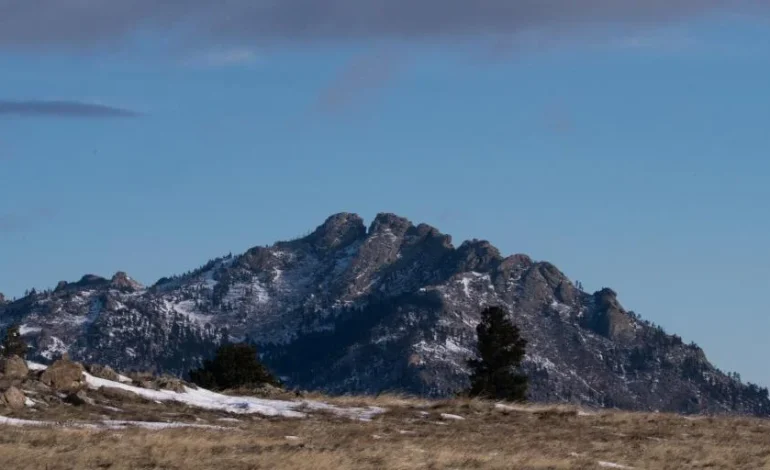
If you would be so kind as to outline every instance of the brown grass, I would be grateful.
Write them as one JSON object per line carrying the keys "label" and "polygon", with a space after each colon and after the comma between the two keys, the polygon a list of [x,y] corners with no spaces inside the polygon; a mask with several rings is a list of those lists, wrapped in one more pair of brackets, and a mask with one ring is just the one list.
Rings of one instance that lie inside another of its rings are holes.
{"label": "brown grass", "polygon": [[[709,417],[687,418],[675,415],[608,412],[585,415],[567,406],[531,406],[502,409],[489,402],[474,400],[427,401],[398,396],[383,396],[375,398],[337,398],[324,400],[348,406],[375,405],[387,407],[389,412],[368,423],[320,414],[304,419],[270,419],[253,416],[232,416],[242,421],[235,423],[219,421],[220,413],[197,413],[183,408],[164,408],[164,417],[186,422],[200,419],[211,424],[234,425],[230,430],[181,429],[153,431],[135,429],[119,431],[0,427],[0,469],[188,469],[320,469],[597,469],[599,460],[641,469],[770,469],[770,421],[732,417]],[[158,420],[162,410],[149,408],[141,418]],[[442,419],[442,412],[463,416],[465,420]]]}

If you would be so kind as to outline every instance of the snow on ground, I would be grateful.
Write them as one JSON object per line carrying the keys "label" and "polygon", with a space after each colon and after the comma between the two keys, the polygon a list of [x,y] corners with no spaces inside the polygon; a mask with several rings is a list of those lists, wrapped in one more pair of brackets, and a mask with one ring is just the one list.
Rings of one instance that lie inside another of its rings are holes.
{"label": "snow on ground", "polygon": [[452,414],[443,413],[439,416],[441,416],[441,418],[451,420],[465,420],[465,418],[461,416]]}
{"label": "snow on ground", "polygon": [[33,371],[39,371],[44,370],[48,367],[45,365],[41,364],[28,361],[27,362],[27,368]]}
{"label": "snow on ground", "polygon": [[64,427],[75,428],[98,429],[124,429],[134,427],[152,430],[157,430],[173,428],[189,428],[212,429],[231,429],[226,427],[176,422],[154,422],[132,421],[102,420],[94,423],[70,422],[61,422],[30,420],[11,418],[0,416],[0,425],[17,426],[42,427]]}
{"label": "snow on ground", "polygon": [[19,333],[22,337],[23,336],[34,333],[39,333],[43,330],[42,329],[41,327],[31,327],[25,324],[21,324],[19,328]]}
{"label": "snow on ground", "polygon": [[51,343],[49,345],[40,355],[50,360],[57,356],[67,352],[67,347],[64,342],[55,336],[51,336],[50,339]]}
{"label": "snow on ground", "polygon": [[623,465],[615,463],[602,461],[598,461],[600,462],[597,462],[599,466],[605,468],[626,469],[633,469],[633,467]]}
{"label": "snow on ground", "polygon": [[84,373],[87,382],[90,388],[95,389],[102,387],[123,389],[150,400],[159,401],[172,401],[199,408],[222,411],[237,414],[260,414],[266,416],[278,416],[290,418],[299,418],[304,417],[308,414],[298,409],[313,411],[326,411],[340,416],[367,421],[386,411],[382,408],[377,407],[361,408],[343,408],[316,401],[289,401],[262,399],[254,397],[240,397],[228,396],[200,388],[194,389],[186,386],[184,394],[168,390],[152,390],[103,379]]}
{"label": "snow on ground", "polygon": [[[121,382],[111,381],[83,372],[90,389],[97,389],[101,387],[122,389],[156,402],[172,401],[199,408],[229,412],[235,414],[260,414],[266,416],[277,416],[291,418],[301,418],[307,416],[307,411],[327,412],[352,419],[368,421],[374,417],[385,412],[384,408],[371,406],[367,408],[344,408],[317,401],[306,400],[300,401],[293,401],[262,399],[254,397],[242,397],[225,395],[200,388],[185,387],[185,392],[181,393],[168,390],[152,390],[134,386],[122,382],[131,380],[126,377],[120,375]],[[28,367],[33,370],[43,370],[47,366],[28,361]]]}
{"label": "snow on ground", "polygon": [[196,311],[197,309],[195,301],[191,300],[184,300],[176,302],[170,301],[167,299],[163,299],[162,311],[166,313],[174,313],[182,315],[191,321],[200,325],[204,325],[211,322],[213,316],[201,314]]}
{"label": "snow on ground", "polygon": [[97,389],[101,387],[123,389],[150,400],[161,401],[173,401],[199,408],[217,410],[240,414],[255,413],[267,416],[304,417],[304,413],[294,411],[301,403],[273,400],[266,400],[248,397],[230,397],[203,389],[193,389],[186,386],[184,394],[168,390],[151,390],[95,377],[84,372],[88,386],[93,389]]}

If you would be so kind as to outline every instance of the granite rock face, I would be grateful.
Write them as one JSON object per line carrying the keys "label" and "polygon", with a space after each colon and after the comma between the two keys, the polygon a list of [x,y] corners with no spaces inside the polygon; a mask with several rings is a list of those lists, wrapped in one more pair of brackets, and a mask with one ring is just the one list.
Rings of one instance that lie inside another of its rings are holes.
{"label": "granite rock face", "polygon": [[66,352],[75,360],[108,365],[118,370],[154,371],[183,375],[209,356],[222,341],[251,341],[259,346],[265,362],[290,386],[336,393],[373,393],[397,391],[444,397],[468,385],[466,360],[475,354],[475,329],[482,307],[496,304],[507,308],[529,342],[524,368],[531,378],[531,399],[640,410],[731,412],[770,415],[767,391],[714,369],[700,348],[687,344],[627,311],[610,288],[591,293],[580,290],[555,265],[520,254],[505,257],[488,241],[471,240],[454,247],[451,237],[428,225],[416,224],[393,214],[379,214],[367,228],[360,216],[344,212],[331,216],[308,236],[212,260],[193,272],[164,279],[146,288],[119,271],[111,280],[88,274],[76,283],[60,283],[54,291],[36,292],[10,303],[0,303],[0,326],[21,321],[23,334],[32,347],[30,357],[46,363]]}

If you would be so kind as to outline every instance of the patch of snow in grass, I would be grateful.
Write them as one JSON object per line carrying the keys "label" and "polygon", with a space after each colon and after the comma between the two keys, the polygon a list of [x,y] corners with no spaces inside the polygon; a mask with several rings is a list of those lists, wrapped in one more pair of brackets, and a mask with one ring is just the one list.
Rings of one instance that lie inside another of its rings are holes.
{"label": "patch of snow in grass", "polygon": [[122,421],[106,420],[97,424],[97,427],[103,427],[109,429],[123,429],[129,427],[136,427],[151,430],[158,430],[174,428],[187,428],[210,429],[215,429],[217,430],[230,429],[225,427],[219,426],[174,422],[153,422],[131,421]]}
{"label": "patch of snow in grass", "polygon": [[439,416],[441,416],[441,418],[451,420],[465,420],[465,418],[461,416],[452,414],[443,413]]}
{"label": "patch of snow in grass", "polygon": [[633,469],[633,467],[627,466],[620,464],[610,462],[602,461],[598,461],[597,464],[601,467],[605,468],[626,469]]}
{"label": "patch of snow in grass", "polygon": [[47,425],[47,423],[40,421],[27,420],[21,419],[11,418],[0,416],[0,425],[19,426],[43,426]]}
{"label": "patch of snow in grass", "polygon": [[179,393],[168,390],[150,390],[100,378],[84,373],[86,381],[90,388],[97,389],[102,387],[123,389],[155,402],[172,401],[199,408],[224,411],[236,414],[260,414],[266,416],[278,416],[290,418],[303,418],[307,414],[296,410],[301,408],[316,411],[326,411],[340,416],[367,421],[371,420],[375,416],[386,411],[382,408],[377,407],[361,408],[342,408],[315,401],[288,401],[263,399],[252,397],[237,397],[224,395],[200,388],[196,389],[185,387],[185,393]]}
{"label": "patch of snow in grass", "polygon": [[221,430],[230,428],[218,426],[194,424],[177,422],[153,422],[131,421],[121,421],[105,420],[92,423],[72,422],[59,422],[30,420],[11,418],[0,416],[0,425],[17,426],[52,427],[87,428],[88,429],[124,429],[130,427],[137,427],[152,430],[158,430],[172,428],[186,428],[215,429]]}

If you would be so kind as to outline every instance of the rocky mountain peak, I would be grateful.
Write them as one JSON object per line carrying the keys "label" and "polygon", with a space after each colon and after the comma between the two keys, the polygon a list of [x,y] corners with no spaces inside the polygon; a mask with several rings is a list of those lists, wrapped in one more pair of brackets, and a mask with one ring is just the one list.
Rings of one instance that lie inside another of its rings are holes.
{"label": "rocky mountain peak", "polygon": [[142,284],[134,280],[130,277],[124,272],[118,270],[112,278],[110,282],[110,287],[119,290],[126,292],[135,292],[140,290],[143,288]]}
{"label": "rocky mountain peak", "polygon": [[459,262],[457,269],[464,271],[478,271],[483,272],[490,271],[498,266],[503,260],[499,250],[486,240],[480,240],[474,239],[463,242],[457,250],[456,255]]}
{"label": "rocky mountain peak", "polygon": [[628,341],[634,338],[636,329],[634,319],[627,313],[618,300],[616,292],[609,288],[604,288],[593,294],[595,309],[588,315],[584,317],[583,321],[585,325],[603,336],[619,341]]}
{"label": "rocky mountain peak", "polygon": [[309,240],[316,248],[324,250],[332,250],[344,247],[349,245],[353,242],[366,236],[366,228],[362,219],[359,215],[351,213],[339,213],[331,216],[308,237]]}
{"label": "rocky mountain peak", "polygon": [[372,236],[384,233],[391,233],[398,237],[402,237],[413,225],[409,220],[391,213],[379,213],[375,218],[371,224],[368,232],[369,236]]}
{"label": "rocky mountain peak", "polygon": [[500,264],[498,268],[502,270],[506,270],[523,269],[528,268],[533,265],[533,260],[528,256],[524,254],[516,254],[506,257]]}
{"label": "rocky mountain peak", "polygon": [[454,249],[449,236],[426,224],[413,225],[408,219],[387,213],[378,214],[368,229],[357,214],[335,213],[306,238],[248,250],[245,254],[213,259],[187,274],[163,279],[152,289],[139,289],[124,272],[108,280],[91,274],[54,292],[46,291],[0,306],[0,328],[17,321],[24,323],[31,359],[46,362],[68,351],[75,359],[101,363],[123,370],[155,370],[183,374],[209,357],[220,343],[242,337],[260,346],[266,362],[292,386],[334,393],[377,393],[387,390],[434,396],[449,396],[468,385],[467,360],[474,356],[478,315],[485,305],[500,305],[507,309],[529,343],[524,368],[531,380],[530,399],[642,410],[701,412],[736,411],[770,416],[770,401],[766,389],[743,383],[713,367],[701,351],[625,310],[611,288],[591,294],[578,289],[555,265],[519,254],[504,258],[488,240],[470,240]]}
{"label": "rocky mountain peak", "polygon": [[86,274],[77,282],[73,284],[78,288],[89,287],[99,287],[104,285],[108,283],[107,279],[104,278],[97,275],[90,274]]}
{"label": "rocky mountain peak", "polygon": [[422,223],[415,227],[413,227],[407,232],[407,236],[414,235],[412,243],[422,242],[427,244],[426,249],[437,249],[441,251],[450,251],[454,249],[452,242],[452,237],[439,231],[438,229],[430,225]]}

